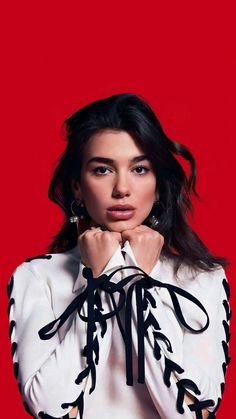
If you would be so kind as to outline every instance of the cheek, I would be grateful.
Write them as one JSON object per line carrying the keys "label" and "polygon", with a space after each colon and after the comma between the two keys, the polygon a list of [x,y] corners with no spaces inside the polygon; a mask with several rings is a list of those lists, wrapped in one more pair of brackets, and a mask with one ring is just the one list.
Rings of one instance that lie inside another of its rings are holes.
{"label": "cheek", "polygon": [[92,189],[87,188],[87,189],[83,195],[83,199],[87,211],[92,220],[97,223],[100,224],[104,222],[103,218],[104,210],[104,200],[102,192],[97,187],[94,191],[93,187]]}
{"label": "cheek", "polygon": [[94,209],[94,207],[97,208],[103,204],[106,197],[107,188],[102,184],[103,183],[98,184],[95,182],[89,181],[91,182],[84,182],[83,185],[83,198],[85,202],[89,207]]}
{"label": "cheek", "polygon": [[147,185],[148,184],[145,185],[137,191],[138,195],[137,206],[138,204],[139,210],[137,213],[138,219],[142,219],[140,220],[142,221],[148,216],[152,209],[155,200],[156,194],[155,182],[152,183]]}
{"label": "cheek", "polygon": [[143,199],[143,203],[149,205],[147,204],[152,204],[155,199],[156,189],[156,180],[154,179],[149,182],[145,184],[141,185],[143,186],[138,189],[140,199]]}
{"label": "cheek", "polygon": [[153,193],[149,192],[151,193],[146,193],[145,196],[144,195],[141,201],[140,199],[140,205],[142,213],[146,216],[151,212],[155,199],[155,197],[154,193]]}

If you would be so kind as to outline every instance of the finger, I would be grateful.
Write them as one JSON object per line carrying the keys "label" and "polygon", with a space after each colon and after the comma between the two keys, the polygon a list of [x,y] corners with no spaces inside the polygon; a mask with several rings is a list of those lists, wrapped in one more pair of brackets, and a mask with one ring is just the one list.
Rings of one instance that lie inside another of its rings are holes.
{"label": "finger", "polygon": [[103,231],[100,226],[96,227],[91,227],[91,231],[92,230],[96,232],[103,232]]}
{"label": "finger", "polygon": [[123,242],[121,233],[115,232],[112,233],[114,237],[118,240],[120,244]]}
{"label": "finger", "polygon": [[138,225],[135,229],[135,230],[140,231],[147,231],[152,230],[150,227],[142,224],[140,225]]}
{"label": "finger", "polygon": [[82,231],[84,232],[80,234],[79,237],[80,239],[87,235],[87,234],[91,233],[91,229],[89,229],[91,228],[87,229],[84,231]]}
{"label": "finger", "polygon": [[79,237],[79,239],[83,239],[87,237],[93,236],[98,233],[102,233],[102,232],[99,228],[95,227],[91,228],[88,229],[83,232]]}
{"label": "finger", "polygon": [[147,229],[145,228],[146,226],[139,225],[137,226],[136,227],[132,229],[128,229],[123,231],[122,234],[124,233],[125,234],[135,234],[137,232],[144,231]]}
{"label": "finger", "polygon": [[150,227],[146,225],[142,224],[141,224],[137,227],[144,229],[150,229]]}

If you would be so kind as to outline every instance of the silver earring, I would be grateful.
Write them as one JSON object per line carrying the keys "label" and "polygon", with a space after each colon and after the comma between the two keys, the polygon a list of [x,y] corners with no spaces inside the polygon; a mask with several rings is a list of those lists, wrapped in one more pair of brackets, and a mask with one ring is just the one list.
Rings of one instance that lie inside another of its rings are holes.
{"label": "silver earring", "polygon": [[151,215],[153,216],[150,216],[149,220],[151,228],[154,229],[156,229],[159,223],[159,222],[156,216],[155,215]]}
{"label": "silver earring", "polygon": [[[84,206],[83,202],[75,199],[71,203],[71,213],[74,214],[70,217],[69,218],[70,223],[75,223],[78,231],[79,223],[80,219],[84,219],[84,213],[83,215],[84,210]],[[75,208],[76,206],[76,210],[75,212]]]}
{"label": "silver earring", "polygon": [[[154,214],[150,216],[149,219],[150,224],[151,228],[155,230],[157,227],[159,223],[159,222],[156,216]],[[156,207],[159,205],[159,200],[155,200],[153,206]]]}

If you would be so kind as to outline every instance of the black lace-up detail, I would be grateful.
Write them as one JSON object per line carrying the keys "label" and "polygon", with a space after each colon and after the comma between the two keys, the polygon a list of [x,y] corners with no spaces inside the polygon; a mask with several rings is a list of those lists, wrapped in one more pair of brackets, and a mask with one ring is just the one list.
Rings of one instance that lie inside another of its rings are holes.
{"label": "black lace-up detail", "polygon": [[224,288],[226,294],[227,300],[228,302],[230,298],[230,290],[229,285],[226,279],[224,278],[222,282],[222,284]]}
{"label": "black lace-up detail", "polygon": [[[225,340],[222,341],[222,349],[224,353],[225,358],[225,362],[222,363],[222,367],[224,376],[226,375],[227,367],[229,365],[230,361],[228,345],[230,339],[229,324],[229,320],[231,319],[232,313],[230,309],[229,303],[230,293],[230,287],[225,277],[222,281],[222,285],[224,289],[226,297],[222,302],[225,312],[226,318],[222,321],[222,325],[224,329],[225,333]],[[196,415],[196,419],[202,419],[201,409],[215,405],[211,404],[205,405],[205,403],[211,401],[205,401],[203,402],[199,402],[189,405],[190,410],[195,410],[196,406],[197,408]],[[222,396],[226,385],[222,382],[220,385],[221,397],[218,398],[217,404],[214,409],[215,410],[208,415],[209,419],[214,419],[217,411],[218,410],[222,400]],[[200,411],[199,409],[200,406]]]}
{"label": "black lace-up detail", "polygon": [[14,276],[12,276],[7,286],[7,290],[8,298],[10,299],[12,292],[14,284]]}
{"label": "black lace-up detail", "polygon": [[[226,278],[223,278],[222,283],[222,285],[224,289],[226,297],[222,302],[225,312],[226,318],[222,321],[222,325],[224,329],[225,333],[225,342],[223,339],[222,344],[222,349],[224,353],[225,358],[225,362],[222,363],[222,368],[224,376],[226,375],[227,369],[228,364],[229,365],[230,361],[228,344],[230,339],[229,324],[232,314],[229,304],[230,294],[230,288]],[[217,411],[218,410],[222,400],[222,396],[225,388],[225,384],[221,383],[220,387],[221,393],[221,398],[218,398],[218,401],[216,406],[214,410],[210,415],[209,418],[215,418],[215,415]]]}
{"label": "black lace-up detail", "polygon": [[25,261],[27,263],[31,262],[32,260],[39,259],[43,259],[50,260],[52,257],[52,255],[48,254],[43,254],[36,256],[27,258]]}
{"label": "black lace-up detail", "polygon": [[202,409],[206,409],[208,407],[214,406],[214,401],[210,399],[202,401],[198,401],[197,396],[199,396],[201,393],[199,389],[195,383],[192,380],[188,379],[181,379],[176,383],[178,390],[177,401],[176,403],[177,409],[180,414],[184,414],[184,409],[183,405],[184,401],[184,398],[186,391],[190,390],[196,395],[195,400],[194,402],[188,405],[188,408],[195,413],[197,419],[202,419]]}
{"label": "black lace-up detail", "polygon": [[191,389],[196,395],[200,395],[201,394],[200,391],[197,386],[192,380],[186,379],[180,379],[176,384],[178,389],[177,404],[177,409],[179,413],[183,414],[184,412],[183,403],[186,390]]}
{"label": "black lace-up detail", "polygon": [[[107,321],[115,315],[125,344],[126,368],[126,384],[133,385],[132,338],[132,329],[131,325],[133,296],[135,295],[136,301],[138,352],[138,375],[137,380],[140,384],[145,382],[145,367],[144,340],[151,332],[154,339],[154,356],[158,362],[163,353],[158,342],[162,341],[165,345],[168,352],[173,353],[171,342],[161,331],[160,325],[149,309],[156,307],[156,301],[148,290],[155,286],[166,289],[171,298],[177,319],[184,327],[194,333],[200,333],[207,329],[209,322],[209,317],[204,307],[197,298],[183,289],[167,283],[163,283],[148,276],[142,269],[132,266],[127,266],[123,268],[118,268],[109,275],[104,274],[95,279],[90,268],[83,268],[83,275],[87,280],[87,288],[73,300],[59,318],[44,326],[39,332],[40,339],[46,340],[52,338],[73,312],[77,312],[81,320],[87,323],[87,342],[82,355],[86,357],[87,366],[76,378],[75,383],[80,385],[90,374],[91,380],[91,386],[89,393],[93,392],[96,386],[96,367],[99,361],[99,353],[98,324],[100,328],[101,338],[105,335],[107,328]],[[179,300],[178,296],[188,299],[206,315],[206,323],[201,329],[195,329],[186,322]],[[186,379],[176,383],[178,388],[177,409],[181,414],[183,408],[184,393],[189,385],[197,395],[200,394],[196,384]],[[171,385],[170,378],[172,372],[183,373],[184,371],[181,366],[164,356],[165,362],[165,368],[163,376],[164,383],[169,387]],[[135,269],[138,273],[130,275],[116,283],[111,281],[112,277],[120,270]],[[104,313],[100,296],[100,292],[105,292],[110,298],[113,308],[108,312]],[[80,406],[80,415],[81,419],[83,414],[83,390],[76,401],[63,403],[60,407],[65,408],[69,406]],[[191,405],[191,410],[198,414],[203,405],[212,406],[213,400],[201,402],[197,401]],[[125,329],[120,320],[119,313],[125,305]],[[43,412],[38,415],[43,419],[55,419]],[[82,314],[82,310],[85,300],[87,304],[87,315]],[[119,304],[115,303],[114,293],[119,293]],[[126,293],[124,287],[129,284],[128,290]]]}
{"label": "black lace-up detail", "polygon": [[[182,326],[193,333],[200,333],[207,329],[209,322],[208,314],[202,304],[192,295],[186,291],[173,285],[161,282],[152,278],[141,269],[133,266],[117,269],[109,275],[102,275],[95,279],[90,268],[84,268],[83,274],[87,281],[87,288],[71,302],[59,318],[48,324],[38,332],[41,339],[49,339],[55,335],[60,328],[74,312],[77,312],[81,320],[87,323],[87,341],[82,354],[86,359],[86,367],[80,372],[75,380],[76,384],[84,383],[89,375],[91,379],[91,387],[89,393],[93,392],[96,386],[96,367],[99,362],[99,335],[103,338],[107,330],[107,321],[115,316],[117,320],[125,345],[126,367],[126,381],[128,385],[133,385],[132,338],[132,329],[131,325],[133,296],[136,300],[136,310],[138,349],[138,374],[136,378],[139,383],[145,383],[145,362],[144,343],[146,338],[152,337],[153,347],[153,354],[157,362],[163,357],[164,363],[163,382],[168,387],[174,384],[170,375],[184,373],[183,368],[168,357],[168,353],[173,354],[171,342],[162,332],[158,321],[150,310],[156,308],[156,300],[148,290],[156,286],[166,289],[170,296],[177,319]],[[176,409],[180,414],[184,414],[184,397],[186,392],[191,391],[195,396],[194,402],[188,405],[189,409],[196,414],[196,419],[202,419],[202,410],[214,405],[214,400],[199,401],[198,396],[202,395],[200,390],[192,380],[183,377],[175,383],[177,390]],[[228,345],[230,339],[229,324],[231,313],[229,304],[230,290],[225,277],[222,282],[226,297],[222,302],[226,316],[222,321],[225,337],[222,341],[222,350],[224,354],[225,360],[222,364],[223,373],[226,374],[227,367],[230,361]],[[187,299],[199,308],[206,316],[206,323],[201,329],[195,329],[186,322],[179,300],[179,296]],[[14,372],[17,381],[19,374],[19,364],[17,358],[17,343],[14,339],[16,323],[13,316],[11,315],[9,334],[12,341],[12,352]],[[80,419],[83,417],[84,405],[84,388],[76,400],[62,403],[62,410],[78,406]],[[12,276],[7,287],[7,291],[9,299],[8,312],[9,318],[14,310],[15,301],[12,295],[14,284],[14,276]],[[117,283],[112,282],[112,277],[119,271],[133,269],[139,272],[128,276]],[[104,311],[100,294],[104,292],[109,297],[113,308],[108,312]],[[69,419],[69,414],[56,418],[42,411],[37,414],[42,419]],[[35,259],[51,259],[52,255],[40,255],[32,258],[27,258],[26,263]],[[214,418],[221,402],[220,396],[213,412],[209,414],[209,418]],[[125,328],[122,324],[119,314],[123,306],[125,310]],[[29,408],[28,404],[24,401],[24,406],[28,414],[34,417]],[[221,397],[224,391],[223,381],[220,385]],[[115,293],[119,294],[119,303],[116,305]],[[87,305],[87,312],[85,316],[84,309],[85,301]],[[18,380],[18,386],[21,394],[21,385]],[[129,285],[128,291],[125,291],[125,285]],[[162,348],[165,347],[165,355]]]}
{"label": "black lace-up detail", "polygon": [[[13,361],[13,369],[15,378],[18,380],[19,368],[19,364],[15,359],[16,352],[17,348],[17,342],[14,341],[13,336],[14,331],[16,324],[15,320],[10,320],[9,328],[9,339],[10,337],[12,343],[11,348],[11,354]],[[7,286],[7,292],[9,300],[8,307],[8,318],[10,319],[10,313],[15,303],[15,299],[11,297],[14,285],[14,276],[12,276]],[[21,393],[21,387],[19,381],[18,383],[18,387]]]}
{"label": "black lace-up detail", "polygon": [[229,321],[231,319],[232,313],[229,307],[229,304],[227,300],[223,300],[223,303],[222,303],[225,309],[226,315],[226,320]]}
{"label": "black lace-up detail", "polygon": [[16,324],[17,323],[13,320],[10,321],[9,332],[9,337],[11,338],[13,330]]}
{"label": "black lace-up detail", "polygon": [[[17,346],[18,346],[16,341],[14,341],[13,336],[14,330],[16,326],[16,323],[14,319],[10,320],[9,328],[9,336],[11,340],[12,343],[11,348],[11,353],[13,361],[13,367],[14,375],[16,379],[18,382],[18,388],[21,395],[22,391],[21,384],[18,379],[19,379],[19,364],[17,360],[16,362]],[[8,305],[8,318],[10,319],[10,314],[12,309],[14,309],[15,302],[15,298],[11,297],[14,285],[14,276],[13,274],[7,286],[7,292],[9,300]],[[24,400],[23,405],[27,413],[33,417],[35,417],[34,416],[30,410],[28,405]]]}
{"label": "black lace-up detail", "polygon": [[[73,408],[74,407],[78,407],[79,411],[80,419],[82,419],[83,415],[84,407],[84,392],[82,391],[79,396],[75,401],[67,403],[64,403],[60,406],[64,409],[66,409],[69,407]],[[74,418],[70,418],[68,413],[65,415],[59,418],[56,418],[43,412],[39,412],[38,416],[42,419],[72,419]],[[76,419],[75,417],[74,419]]]}
{"label": "black lace-up detail", "polygon": [[[14,319],[13,319],[11,320],[10,320],[9,331],[9,336],[12,342],[11,351],[12,356],[13,360],[13,365],[14,375],[16,379],[18,382],[18,388],[21,395],[22,395],[22,388],[21,384],[19,380],[19,364],[17,360],[17,342],[14,341],[12,336],[15,328],[16,327],[16,323]],[[15,300],[13,297],[11,297],[14,285],[14,276],[13,274],[7,286],[7,292],[9,300],[8,307],[8,314],[9,320],[10,318],[10,314],[12,309],[14,310]],[[52,255],[47,254],[43,254],[35,257],[27,258],[24,262],[28,263],[35,259],[43,259],[50,260],[52,257]],[[35,417],[31,411],[26,401],[23,401],[23,405],[27,413],[34,418],[36,418]]]}
{"label": "black lace-up detail", "polygon": [[32,413],[27,403],[26,403],[24,400],[23,405],[27,413],[34,418],[36,417],[32,414]]}
{"label": "black lace-up detail", "polygon": [[82,391],[77,399],[73,402],[67,403],[63,403],[61,407],[64,408],[68,408],[70,406],[74,407],[78,407],[79,409],[80,418],[82,419],[83,415],[84,407],[84,392]]}
{"label": "black lace-up detail", "polygon": [[69,414],[67,414],[63,416],[62,416],[59,418],[55,418],[55,417],[43,412],[39,412],[38,416],[42,419],[73,419],[69,417]]}
{"label": "black lace-up detail", "polygon": [[163,379],[167,387],[170,387],[171,384],[170,379],[171,373],[175,371],[176,372],[180,374],[184,372],[183,368],[176,363],[169,359],[165,357],[165,367]]}
{"label": "black lace-up detail", "polygon": [[14,298],[10,298],[8,305],[8,319],[10,315],[11,306],[12,307],[13,306],[15,302]]}
{"label": "black lace-up detail", "polygon": [[[202,412],[203,409],[208,409],[206,408],[214,406],[214,401],[209,399],[210,400],[198,401],[197,401],[189,405],[188,406],[191,411],[195,412],[196,416],[196,419],[203,419]],[[215,416],[210,414],[209,414],[208,418],[213,417]]]}

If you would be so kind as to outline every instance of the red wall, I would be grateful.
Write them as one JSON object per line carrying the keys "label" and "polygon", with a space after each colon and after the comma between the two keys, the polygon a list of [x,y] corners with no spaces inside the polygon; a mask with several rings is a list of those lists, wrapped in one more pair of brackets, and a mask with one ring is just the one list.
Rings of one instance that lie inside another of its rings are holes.
{"label": "red wall", "polygon": [[[2,272],[1,289],[3,300],[1,317],[3,336],[1,359],[3,366],[1,417],[10,416],[18,419],[30,417],[24,411],[13,374],[8,334],[6,284],[14,268],[27,257],[45,252],[51,237],[57,231],[62,219],[60,212],[47,198],[47,189],[52,171],[64,145],[60,137],[60,128],[63,120],[73,112],[90,101],[121,92],[131,92],[143,95],[155,109],[168,135],[188,146],[196,156],[198,167],[198,190],[203,201],[195,202],[195,214],[194,225],[200,236],[214,253],[227,256],[232,263],[227,272],[232,291],[231,304],[235,306],[234,262],[235,222],[234,176],[235,164],[234,144],[235,134],[234,118],[235,78],[235,42],[233,1],[171,1],[148,0],[141,2],[132,0],[80,2],[82,1],[47,1],[8,1],[4,8],[1,25],[3,46],[2,74],[1,79],[3,92],[1,158],[1,212]],[[233,359],[228,371],[225,393],[218,418],[232,417],[232,399],[236,381],[234,373],[236,363]],[[235,349],[231,343],[231,354],[234,359]]]}

